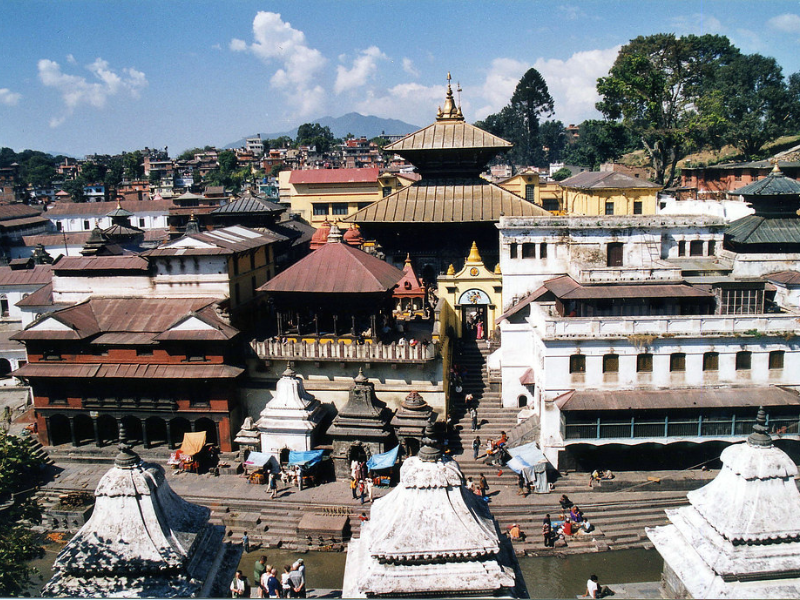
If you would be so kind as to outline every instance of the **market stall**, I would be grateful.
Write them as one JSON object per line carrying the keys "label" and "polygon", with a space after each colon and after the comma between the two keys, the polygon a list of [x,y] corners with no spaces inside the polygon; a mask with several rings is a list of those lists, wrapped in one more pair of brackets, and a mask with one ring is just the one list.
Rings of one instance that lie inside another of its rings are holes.
{"label": "market stall", "polygon": [[290,451],[287,467],[293,475],[293,484],[298,486],[301,489],[310,485],[315,485],[324,482],[327,476],[325,467],[329,465],[329,457],[324,455],[325,450],[312,450],[308,451]]}
{"label": "market stall", "polygon": [[181,471],[198,473],[203,451],[206,445],[206,431],[199,432],[188,432],[184,434],[184,438],[180,448],[171,454],[167,464]]}
{"label": "market stall", "polygon": [[385,486],[390,486],[394,468],[398,460],[400,447],[399,445],[394,448],[381,454],[374,455],[368,459],[367,464],[368,471],[375,474],[375,480],[372,482],[376,485]]}
{"label": "market stall", "polygon": [[547,473],[549,462],[542,452],[535,443],[530,443],[514,448],[507,449],[512,458],[505,465],[514,471],[522,474],[526,482],[533,487],[534,493],[549,493],[549,483]]}
{"label": "market stall", "polygon": [[280,470],[275,459],[272,455],[255,451],[253,451],[248,454],[247,458],[243,464],[244,468],[244,474],[249,483],[259,484],[263,484],[267,482],[268,474],[271,472],[276,473]]}

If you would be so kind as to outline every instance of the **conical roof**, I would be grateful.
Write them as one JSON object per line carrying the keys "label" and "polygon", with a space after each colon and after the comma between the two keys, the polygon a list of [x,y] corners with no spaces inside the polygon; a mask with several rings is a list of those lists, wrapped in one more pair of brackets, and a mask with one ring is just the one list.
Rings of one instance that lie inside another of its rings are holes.
{"label": "conical roof", "polygon": [[407,255],[403,270],[403,276],[393,294],[394,297],[420,297],[424,298],[426,294],[425,290],[421,285],[411,263],[410,256]]}
{"label": "conical roof", "polygon": [[305,390],[302,380],[291,368],[287,368],[277,383],[275,395],[265,406],[256,425],[261,431],[289,430],[296,431],[309,431],[316,428],[322,417],[322,408],[320,402]]}
{"label": "conical roof", "polygon": [[800,196],[800,182],[785,175],[780,169],[776,163],[772,172],[763,178],[737,189],[731,192],[732,195],[755,196],[796,195]]}

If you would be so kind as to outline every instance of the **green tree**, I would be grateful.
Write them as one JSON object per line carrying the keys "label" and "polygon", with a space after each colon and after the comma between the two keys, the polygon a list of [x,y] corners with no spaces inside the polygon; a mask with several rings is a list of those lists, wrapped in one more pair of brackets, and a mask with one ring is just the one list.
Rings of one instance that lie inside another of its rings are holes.
{"label": "green tree", "polygon": [[610,120],[620,120],[637,135],[651,160],[657,182],[667,187],[674,181],[677,161],[686,154],[695,134],[691,129],[697,109],[697,102],[709,89],[713,89],[715,73],[739,54],[726,37],[713,35],[676,37],[672,33],[638,37],[622,47],[608,75],[599,79],[597,89],[602,99],[596,106]]}
{"label": "green tree", "polygon": [[195,148],[188,149],[184,151],[178,156],[176,160],[180,160],[182,161],[189,160],[193,160],[195,155],[203,153],[206,150],[197,147]]}
{"label": "green tree", "polygon": [[69,193],[73,202],[85,202],[84,187],[84,181],[78,177],[78,179],[65,181],[62,187],[63,190]]}
{"label": "green tree", "polygon": [[81,167],[80,174],[81,178],[87,183],[96,183],[104,180],[106,170],[106,166],[93,162],[85,162]]}
{"label": "green tree", "polygon": [[104,182],[107,188],[117,188],[121,182],[124,172],[124,166],[122,156],[114,156],[110,161],[104,180]]}
{"label": "green tree", "polygon": [[576,142],[567,149],[564,154],[565,161],[571,164],[588,167],[593,170],[597,170],[600,165],[608,161],[617,159],[625,153],[636,148],[637,140],[623,124],[612,121],[588,120],[579,125],[579,136]]}
{"label": "green tree", "polygon": [[522,156],[526,165],[541,165],[544,159],[540,134],[539,118],[543,116],[551,116],[554,111],[554,102],[550,94],[545,80],[535,68],[530,68],[519,81],[511,98],[510,104],[517,117],[517,121],[521,130]]}
{"label": "green tree", "polygon": [[296,142],[299,145],[315,146],[317,152],[323,154],[328,152],[333,144],[335,139],[329,127],[321,125],[317,123],[305,123],[298,127]]}
{"label": "green tree", "polygon": [[[41,523],[41,512],[34,500],[17,497],[11,505],[3,511],[0,521],[0,596],[21,596],[35,571],[27,562],[43,553],[37,537],[31,530],[31,525]],[[41,467],[41,461],[33,456],[28,445],[21,439],[0,429],[0,499],[9,500],[16,494],[35,485],[37,472]]]}
{"label": "green tree", "polygon": [[238,164],[235,152],[228,150],[223,150],[218,153],[218,162],[220,170],[223,174],[230,174],[236,169]]}
{"label": "green tree", "polygon": [[279,173],[283,170],[284,166],[280,164],[276,164],[271,167],[270,171],[270,175],[273,177],[277,177]]}
{"label": "green tree", "polygon": [[572,171],[566,167],[562,167],[553,174],[552,179],[556,181],[562,181],[572,176]]}
{"label": "green tree", "polygon": [[540,139],[544,152],[547,163],[561,162],[567,143],[567,135],[565,127],[561,121],[546,121],[540,125]]}
{"label": "green tree", "polygon": [[[760,149],[763,144],[790,130],[792,109],[790,92],[779,65],[774,58],[769,58],[756,54],[739,56],[720,69],[716,78],[715,97],[723,100],[714,106],[723,113],[718,116],[725,124],[724,139],[742,152],[747,160],[752,159]],[[708,109],[708,114],[717,114]]]}
{"label": "green tree", "polygon": [[128,180],[140,180],[144,175],[144,158],[142,152],[138,150],[130,153],[125,153],[123,156],[124,177]]}

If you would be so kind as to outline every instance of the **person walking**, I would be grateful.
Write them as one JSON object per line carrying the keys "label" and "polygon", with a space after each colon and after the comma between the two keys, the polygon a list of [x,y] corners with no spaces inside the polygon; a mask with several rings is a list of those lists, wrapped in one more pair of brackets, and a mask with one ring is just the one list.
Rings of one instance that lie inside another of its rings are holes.
{"label": "person walking", "polygon": [[353,500],[357,499],[357,487],[358,485],[355,477],[351,477],[350,483],[350,487]]}
{"label": "person walking", "polygon": [[481,494],[480,495],[484,497],[488,494],[488,483],[483,473],[480,473],[480,476],[478,484],[480,489]]}
{"label": "person walking", "polygon": [[246,531],[243,533],[242,540],[242,544],[244,553],[250,553],[249,537],[247,532]]}
{"label": "person walking", "polygon": [[277,479],[275,473],[271,472],[269,474],[268,486],[270,497],[271,499],[275,499],[277,494]]}
{"label": "person walking", "polygon": [[472,406],[469,411],[471,419],[472,430],[473,432],[478,430],[478,413],[476,407]]}
{"label": "person walking", "polygon": [[473,452],[473,459],[476,460],[478,459],[481,443],[480,437],[476,436],[472,444]]}
{"label": "person walking", "polygon": [[543,520],[542,528],[542,532],[544,544],[545,547],[553,547],[552,528],[549,513]]}
{"label": "person walking", "polygon": [[363,505],[365,501],[366,490],[366,486],[364,478],[359,481],[359,490],[360,503]]}
{"label": "person walking", "polygon": [[369,500],[371,504],[373,500],[373,489],[374,483],[372,477],[370,477],[366,480],[367,494]]}

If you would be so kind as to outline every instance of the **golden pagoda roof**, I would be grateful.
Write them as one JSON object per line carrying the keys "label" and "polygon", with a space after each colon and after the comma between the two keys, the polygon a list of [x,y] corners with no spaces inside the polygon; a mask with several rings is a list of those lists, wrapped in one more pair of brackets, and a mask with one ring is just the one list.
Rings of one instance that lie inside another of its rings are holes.
{"label": "golden pagoda roof", "polygon": [[501,216],[552,216],[549,212],[498,186],[481,179],[449,179],[427,179],[402,189],[354,213],[342,220],[359,223],[405,222],[410,223],[498,222]]}

